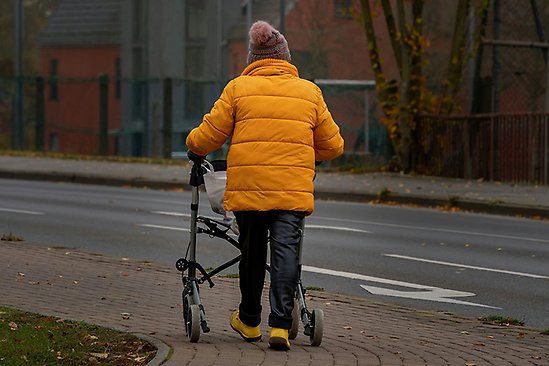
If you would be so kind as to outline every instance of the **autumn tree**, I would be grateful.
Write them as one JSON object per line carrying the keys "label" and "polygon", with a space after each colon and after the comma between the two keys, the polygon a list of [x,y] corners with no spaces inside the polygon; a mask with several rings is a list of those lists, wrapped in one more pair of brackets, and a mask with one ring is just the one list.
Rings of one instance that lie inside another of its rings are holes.
{"label": "autumn tree", "polygon": [[[14,1],[0,1],[0,149],[9,147],[8,139],[5,134],[11,124],[12,114],[12,101],[15,83],[14,75],[15,41],[14,25],[15,13]],[[24,0],[23,5],[23,61],[23,73],[27,78],[38,74],[39,60],[39,51],[37,38],[52,11],[60,0]],[[25,94],[33,95],[34,91],[31,83],[25,83]],[[25,108],[32,108],[31,98],[25,98]]]}
{"label": "autumn tree", "polygon": [[[487,8],[490,0],[457,0],[457,9],[455,13],[445,11],[444,15],[453,14],[454,29],[442,94],[436,95],[426,87],[427,77],[423,71],[427,61],[424,52],[430,41],[424,34],[424,28],[429,25],[424,23],[423,13],[426,5],[435,3],[422,0],[361,0],[361,9],[359,14],[368,42],[369,57],[376,84],[377,95],[384,114],[384,123],[388,130],[395,154],[392,164],[395,168],[410,171],[414,165],[414,147],[415,117],[422,113],[435,113],[448,114],[454,111],[454,100],[461,83],[464,62],[466,62],[468,54],[466,48],[466,24],[470,7],[474,6],[478,15]],[[398,69],[398,79],[389,78],[384,71],[384,63],[380,57],[380,48],[377,41],[379,34],[384,31],[388,33],[393,58]],[[374,18],[382,16],[386,30],[374,28]]]}

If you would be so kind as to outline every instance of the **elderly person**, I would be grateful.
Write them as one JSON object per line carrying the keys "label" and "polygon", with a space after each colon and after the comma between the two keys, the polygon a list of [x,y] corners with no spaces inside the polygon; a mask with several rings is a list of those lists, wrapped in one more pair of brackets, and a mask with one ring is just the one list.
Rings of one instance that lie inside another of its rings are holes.
{"label": "elderly person", "polygon": [[249,29],[250,41],[247,65],[242,74],[229,82],[209,113],[204,116],[201,124],[190,132],[186,141],[189,151],[199,157],[220,148],[227,139],[232,136],[227,159],[227,183],[224,199],[225,210],[234,212],[240,232],[239,239],[242,254],[239,266],[241,301],[230,320],[230,326],[247,341],[261,340],[261,297],[264,284],[267,249],[270,245],[270,307],[269,324],[271,328],[269,342],[270,348],[289,350],[288,331],[291,327],[295,292],[298,279],[298,254],[304,217],[314,212],[314,188],[315,162],[332,159],[343,153],[344,142],[319,89],[316,85],[299,77],[297,68],[290,63],[291,57],[285,37],[267,22],[258,21]]}

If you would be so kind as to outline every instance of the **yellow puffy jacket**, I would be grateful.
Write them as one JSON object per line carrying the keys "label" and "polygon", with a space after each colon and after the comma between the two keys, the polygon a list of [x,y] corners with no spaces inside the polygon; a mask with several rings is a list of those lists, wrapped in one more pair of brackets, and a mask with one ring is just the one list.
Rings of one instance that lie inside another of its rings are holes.
{"label": "yellow puffy jacket", "polygon": [[313,181],[315,173],[315,161],[330,160],[342,154],[344,145],[339,129],[328,110],[320,90],[315,84],[299,78],[297,68],[285,60],[264,59],[252,63],[243,71],[242,75],[229,82],[209,113],[204,116],[201,124],[190,132],[186,140],[187,148],[199,155],[204,155],[217,149],[232,135],[231,143],[227,159],[227,184],[224,199],[225,209],[229,211],[250,211],[289,210],[310,213],[314,210]]}

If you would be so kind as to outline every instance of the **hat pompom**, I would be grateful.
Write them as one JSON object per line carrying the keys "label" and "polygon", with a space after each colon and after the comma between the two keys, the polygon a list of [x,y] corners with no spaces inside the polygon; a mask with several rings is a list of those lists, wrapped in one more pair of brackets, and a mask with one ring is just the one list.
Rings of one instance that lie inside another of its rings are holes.
{"label": "hat pompom", "polygon": [[266,43],[272,36],[275,29],[268,23],[264,21],[256,21],[251,27],[249,32],[251,44],[252,43],[257,45]]}
{"label": "hat pompom", "polygon": [[249,35],[249,39],[247,63],[250,64],[253,62],[263,59],[278,59],[290,61],[291,57],[287,42],[284,36],[270,24],[268,22],[259,20],[255,22],[250,28]]}

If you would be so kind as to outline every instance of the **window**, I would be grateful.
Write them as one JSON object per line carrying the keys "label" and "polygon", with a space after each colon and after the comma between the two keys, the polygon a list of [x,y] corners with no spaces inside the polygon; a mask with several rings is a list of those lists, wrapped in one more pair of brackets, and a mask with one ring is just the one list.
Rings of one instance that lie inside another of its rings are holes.
{"label": "window", "polygon": [[50,62],[50,82],[49,80],[50,88],[50,100],[57,100],[59,99],[58,88],[58,60],[53,58]]}
{"label": "window", "polygon": [[334,0],[334,5],[335,17],[338,18],[352,19],[352,0]]}
{"label": "window", "polygon": [[186,10],[187,17],[187,32],[186,32],[188,40],[202,40],[206,39],[207,35],[207,30],[206,7],[206,2],[202,0],[187,0],[187,12]]}

